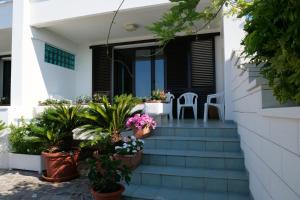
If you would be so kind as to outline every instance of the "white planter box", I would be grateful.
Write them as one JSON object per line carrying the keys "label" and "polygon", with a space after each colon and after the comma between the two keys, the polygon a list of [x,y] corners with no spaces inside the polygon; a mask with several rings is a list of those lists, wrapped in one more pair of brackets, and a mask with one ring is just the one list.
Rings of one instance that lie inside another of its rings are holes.
{"label": "white planter box", "polygon": [[23,170],[36,171],[41,174],[43,169],[45,169],[43,160],[41,155],[33,155],[21,154],[9,153],[9,169],[19,169]]}
{"label": "white planter box", "polygon": [[8,153],[2,152],[0,152],[0,169],[8,169]]}

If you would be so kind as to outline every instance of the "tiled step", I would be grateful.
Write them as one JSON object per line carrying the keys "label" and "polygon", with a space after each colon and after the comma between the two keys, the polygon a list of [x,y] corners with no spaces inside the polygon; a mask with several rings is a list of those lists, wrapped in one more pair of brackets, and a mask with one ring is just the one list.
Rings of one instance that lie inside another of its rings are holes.
{"label": "tiled step", "polygon": [[236,138],[238,137],[237,130],[236,128],[207,128],[203,127],[197,128],[191,128],[183,127],[185,128],[179,127],[157,127],[154,131],[154,135],[163,136],[171,136],[198,137],[215,137]]}
{"label": "tiled step", "polygon": [[198,168],[217,169],[240,170],[244,170],[244,163],[243,154],[240,152],[209,152],[205,151],[177,150],[152,149],[151,149],[145,149],[144,151],[142,163],[145,165],[168,166],[176,166],[189,168],[190,167],[195,168],[200,167]]}
{"label": "tiled step", "polygon": [[184,189],[170,188],[153,186],[135,185],[126,186],[126,189],[123,195],[125,200],[250,200],[249,196],[241,194],[224,192],[205,192],[197,190],[191,189]]}
{"label": "tiled step", "polygon": [[139,185],[139,184],[153,186],[158,186],[175,188],[186,189],[197,189],[202,191],[221,192],[236,192],[246,194],[248,194],[248,175],[244,172],[225,170],[213,170],[197,168],[170,167],[166,167],[146,165],[140,165],[134,172],[132,178],[132,183]]}
{"label": "tiled step", "polygon": [[233,138],[211,137],[199,137],[193,136],[195,137],[181,136],[159,136],[155,135],[146,139],[145,140],[145,149],[155,149],[157,148],[162,149],[185,150],[196,150],[203,151],[226,152],[239,152],[241,151],[240,146],[240,140],[237,138]]}

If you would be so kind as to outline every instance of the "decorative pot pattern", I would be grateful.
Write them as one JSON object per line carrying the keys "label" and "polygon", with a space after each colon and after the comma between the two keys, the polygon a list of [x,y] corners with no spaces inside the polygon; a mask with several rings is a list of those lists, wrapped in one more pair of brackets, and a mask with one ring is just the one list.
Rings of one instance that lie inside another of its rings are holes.
{"label": "decorative pot pattern", "polygon": [[126,165],[129,169],[133,170],[137,168],[141,162],[142,161],[142,157],[143,151],[139,151],[133,155],[120,155],[116,154],[114,155],[114,159],[119,160],[121,160],[123,165]]}
{"label": "decorative pot pattern", "polygon": [[134,127],[132,129],[134,133],[134,136],[138,139],[140,139],[148,137],[151,135],[151,131],[152,131],[149,127],[145,127],[142,129],[138,129]]}
{"label": "decorative pot pattern", "polygon": [[46,171],[46,172],[43,177],[46,181],[55,182],[62,182],[70,180],[75,178],[79,176],[79,174],[77,170],[77,163],[80,151],[79,150],[75,150],[70,153],[71,152],[64,152],[52,153],[42,152],[42,155],[45,161]]}

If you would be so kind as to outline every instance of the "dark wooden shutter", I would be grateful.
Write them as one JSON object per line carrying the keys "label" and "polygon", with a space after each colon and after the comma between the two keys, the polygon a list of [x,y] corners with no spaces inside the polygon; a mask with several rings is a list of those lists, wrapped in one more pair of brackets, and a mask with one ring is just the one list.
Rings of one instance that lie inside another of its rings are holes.
{"label": "dark wooden shutter", "polygon": [[107,48],[105,47],[94,47],[92,53],[92,62],[93,68],[92,73],[92,87],[93,93],[99,92],[102,93],[109,92],[107,93],[111,94],[111,74],[112,70],[111,59],[111,47],[109,50],[109,56],[107,56]]}
{"label": "dark wooden shutter", "polygon": [[214,43],[212,39],[208,39],[206,40],[201,40],[192,42],[191,48],[192,68],[192,88],[205,87],[214,87],[215,83],[215,71],[214,50]]}
{"label": "dark wooden shutter", "polygon": [[5,104],[10,104],[10,100],[11,86],[11,61],[4,61],[3,66],[4,66],[3,77],[3,97],[6,97],[7,98],[5,102]]}
{"label": "dark wooden shutter", "polygon": [[189,41],[184,38],[175,38],[177,39],[171,41],[166,47],[164,52],[166,57],[167,69],[166,68],[167,74],[167,90],[171,91],[177,96],[186,91],[188,87],[188,63]]}
{"label": "dark wooden shutter", "polygon": [[199,107],[198,113],[199,117],[203,117],[203,112],[204,104],[207,98],[207,95],[215,93],[215,57],[214,38],[213,37],[209,38],[201,39],[191,42],[191,84],[192,90],[199,95],[198,102],[198,109]]}

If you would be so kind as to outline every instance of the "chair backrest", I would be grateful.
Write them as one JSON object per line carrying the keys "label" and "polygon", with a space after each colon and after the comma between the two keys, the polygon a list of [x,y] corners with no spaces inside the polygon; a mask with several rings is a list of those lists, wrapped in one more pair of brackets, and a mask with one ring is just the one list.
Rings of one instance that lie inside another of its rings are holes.
{"label": "chair backrest", "polygon": [[175,96],[169,92],[167,93],[166,94],[166,102],[171,103],[173,103],[173,99],[175,99]]}
{"label": "chair backrest", "polygon": [[196,93],[188,92],[183,94],[177,99],[181,100],[179,99],[184,98],[185,102],[184,104],[190,104],[188,105],[193,104],[194,104],[198,101],[195,100],[199,97],[198,96]]}

